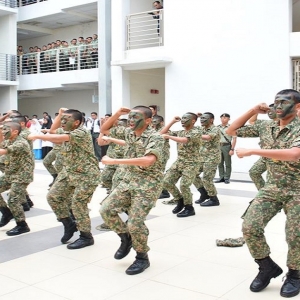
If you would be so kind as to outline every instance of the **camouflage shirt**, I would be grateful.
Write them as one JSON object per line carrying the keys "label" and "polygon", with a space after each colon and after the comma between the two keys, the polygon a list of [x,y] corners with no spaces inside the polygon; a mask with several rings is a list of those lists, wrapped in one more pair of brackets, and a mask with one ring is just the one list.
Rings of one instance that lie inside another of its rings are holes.
{"label": "camouflage shirt", "polygon": [[[124,158],[125,146],[119,145],[114,143],[110,143],[107,151],[107,155],[112,158]],[[125,127],[123,126],[115,126],[110,129],[110,132],[109,136],[116,139],[125,140],[125,130],[124,132]]]}
{"label": "camouflage shirt", "polygon": [[28,140],[27,136],[31,134],[30,130],[27,128],[22,128],[20,133],[19,136],[20,136],[26,140],[29,145],[31,150],[33,149],[33,141],[29,140]]}
{"label": "camouflage shirt", "polygon": [[[163,155],[163,160],[167,161],[169,159],[170,155],[170,146],[169,139],[164,139]],[[154,129],[158,132],[160,132],[161,131],[163,127],[161,126],[159,127],[156,129]]]}
{"label": "camouflage shirt", "polygon": [[168,134],[171,136],[184,137],[188,138],[188,142],[186,143],[177,143],[177,153],[178,155],[177,160],[183,162],[187,163],[194,162],[199,162],[200,158],[200,154],[199,149],[202,143],[201,132],[195,127],[193,127],[193,128],[187,131],[186,130],[174,131],[170,131]]}
{"label": "camouflage shirt", "polygon": [[[288,149],[294,147],[300,147],[300,121],[298,117],[295,117],[292,121],[281,130],[278,123],[271,120],[269,121],[259,122],[252,125],[243,126],[237,130],[237,137],[260,137],[260,145],[262,149]],[[274,159],[265,158],[269,175],[266,182],[275,186],[278,188],[288,188],[291,194],[295,192],[295,191],[300,189],[299,183],[300,179],[300,160],[296,161],[282,161]]]}
{"label": "camouflage shirt", "polygon": [[71,184],[77,185],[81,182],[87,183],[91,185],[98,185],[100,182],[100,174],[99,165],[94,153],[92,138],[90,132],[81,126],[76,129],[69,132],[66,131],[62,133],[70,135],[70,140],[67,142],[63,142],[61,148],[61,153],[63,156],[63,169],[59,175],[62,178],[68,177]]}
{"label": "camouflage shirt", "polygon": [[212,138],[209,140],[203,140],[203,142],[200,148],[201,160],[203,162],[220,163],[221,159],[221,154],[220,143],[221,137],[220,130],[217,126],[213,125],[208,128],[202,127],[204,126],[197,127],[197,128],[201,134],[202,135],[208,135]]}
{"label": "camouflage shirt", "polygon": [[5,175],[11,183],[12,182],[25,183],[29,183],[33,181],[34,162],[32,158],[32,152],[27,141],[23,138],[21,136],[17,136],[15,140],[11,141],[7,139],[4,143],[3,148],[7,150],[7,154],[5,156]]}
{"label": "camouflage shirt", "polygon": [[133,166],[127,165],[126,166],[127,171],[125,177],[129,181],[133,178],[138,178],[145,179],[149,178],[161,181],[163,176],[162,157],[162,153],[164,141],[163,137],[153,129],[149,127],[140,135],[142,136],[136,136],[134,132],[129,128],[122,127],[125,135],[125,140],[127,145],[126,150],[126,158],[137,158],[145,156],[151,154],[155,155],[157,159],[155,163],[148,167]]}

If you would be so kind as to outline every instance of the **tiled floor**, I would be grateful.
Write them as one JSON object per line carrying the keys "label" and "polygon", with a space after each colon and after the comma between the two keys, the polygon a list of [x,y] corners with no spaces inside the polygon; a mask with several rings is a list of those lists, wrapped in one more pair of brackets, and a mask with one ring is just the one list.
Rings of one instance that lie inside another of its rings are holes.
{"label": "tiled floor", "polygon": [[[229,237],[237,238],[241,236],[241,215],[256,192],[253,183],[232,181],[228,186],[222,183],[217,185],[221,203],[219,207],[203,208],[196,205],[196,216],[182,219],[178,218],[171,213],[173,206],[164,205],[160,199],[146,222],[150,230],[149,243],[151,248],[149,255],[151,266],[143,273],[133,276],[126,275],[125,270],[133,262],[135,254],[133,250],[127,257],[119,261],[112,258],[119,245],[119,238],[114,232],[100,232],[94,228],[102,222],[99,213],[99,203],[106,195],[105,189],[98,188],[89,206],[94,230],[95,245],[79,250],[68,250],[65,245],[61,245],[62,225],[57,221],[46,200],[47,188],[52,179],[44,169],[40,161],[36,163],[35,181],[28,188],[35,207],[25,214],[32,232],[16,237],[9,237],[4,233],[15,225],[12,220],[7,226],[0,228],[0,299],[45,300],[67,299],[152,300],[168,299],[209,300],[217,299],[228,300],[266,300],[282,299],[279,294],[283,275],[273,280],[265,290],[259,293],[250,292],[249,285],[257,273],[257,266],[253,261],[246,246],[235,248],[217,247],[215,241]],[[286,271],[285,263],[287,250],[284,234],[285,215],[281,212],[270,223],[266,229],[266,235],[272,250],[272,258]],[[247,174],[233,174],[235,179],[247,179]],[[198,198],[198,192],[193,187],[194,199]]]}

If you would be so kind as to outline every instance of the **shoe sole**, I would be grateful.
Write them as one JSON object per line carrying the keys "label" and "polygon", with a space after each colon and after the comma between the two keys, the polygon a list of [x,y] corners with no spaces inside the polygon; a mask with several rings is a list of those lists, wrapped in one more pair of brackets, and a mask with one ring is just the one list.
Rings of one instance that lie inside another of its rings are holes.
{"label": "shoe sole", "polygon": [[297,292],[287,294],[280,292],[280,294],[282,297],[289,298],[293,297],[299,294],[299,291],[295,291]]}
{"label": "shoe sole", "polygon": [[5,233],[9,236],[15,236],[20,235],[31,231],[29,230],[31,229],[27,230],[23,232],[13,234],[8,232]]}
{"label": "shoe sole", "polygon": [[194,216],[195,214],[195,212],[192,213],[188,215],[181,215],[177,214],[177,217],[181,218],[186,217]]}

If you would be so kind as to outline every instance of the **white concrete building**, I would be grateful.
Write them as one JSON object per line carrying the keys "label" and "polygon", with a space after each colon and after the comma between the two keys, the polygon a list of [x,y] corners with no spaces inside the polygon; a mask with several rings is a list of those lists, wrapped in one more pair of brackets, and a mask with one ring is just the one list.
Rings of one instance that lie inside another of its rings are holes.
{"label": "white concrete building", "polygon": [[[44,65],[40,61],[40,53],[37,60],[38,66],[28,70],[20,60],[18,80],[0,79],[0,112],[17,107],[26,115],[39,114],[46,111],[53,115],[61,105],[80,109],[88,114],[92,111],[98,111],[100,115],[116,110],[120,105],[132,107],[137,104],[158,105],[160,114],[168,121],[175,115],[181,115],[187,111],[200,112],[209,111],[215,114],[217,125],[221,113],[228,112],[233,120],[247,109],[259,102],[271,103],[277,91],[287,88],[300,88],[299,64],[297,60],[300,55],[300,0],[191,0],[182,2],[178,0],[164,0],[158,19],[153,18],[152,0],[49,0],[45,1],[22,0],[18,1],[20,8],[9,7],[16,1],[0,0],[0,40],[2,53],[16,55],[16,31],[18,45],[22,45],[27,53],[30,46],[42,46],[57,40],[65,40],[70,43],[73,38],[86,37],[98,34],[98,61],[92,68],[80,64],[86,62],[81,48],[76,49],[76,62],[68,61],[68,72],[60,64],[62,60],[61,49],[55,51],[54,71],[44,72]],[[255,158],[244,159],[242,164],[234,161],[234,171],[247,172]],[[257,147],[257,140],[247,141],[238,139],[238,147]],[[175,144],[172,153],[174,158]],[[27,6],[31,2],[38,2]]]}

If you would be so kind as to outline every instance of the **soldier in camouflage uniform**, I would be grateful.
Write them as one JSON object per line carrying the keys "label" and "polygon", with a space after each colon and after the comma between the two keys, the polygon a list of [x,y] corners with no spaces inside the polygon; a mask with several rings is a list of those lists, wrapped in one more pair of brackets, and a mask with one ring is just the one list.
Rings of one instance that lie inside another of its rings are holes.
{"label": "soldier in camouflage uniform", "polygon": [[[57,219],[63,223],[65,229],[65,233],[61,240],[62,243],[66,243],[73,235],[78,228],[80,232],[80,238],[66,247],[69,249],[78,249],[95,244],[91,232],[91,222],[89,216],[88,204],[91,200],[93,193],[100,181],[100,175],[98,162],[94,154],[92,141],[90,133],[82,125],[82,121],[83,117],[81,112],[77,110],[61,108],[58,115],[55,119],[50,131],[50,135],[31,135],[32,140],[37,138],[55,143],[62,143],[61,150],[63,157],[63,168],[56,179],[47,196],[48,202],[57,217]],[[71,208],[76,220],[76,224],[70,216],[70,202]],[[61,135],[57,129],[61,126],[64,131]]]}
{"label": "soldier in camouflage uniform", "polygon": [[[61,153],[61,144],[56,144],[54,143],[53,149],[49,152],[43,160],[43,164],[47,170],[51,175],[53,177],[53,181],[49,185],[50,188],[54,183],[54,182],[57,177],[59,172],[62,170],[63,166],[63,156]],[[57,129],[57,133],[63,133],[63,131],[60,127],[60,129]],[[49,131],[48,129],[44,129],[41,131],[45,131],[45,132]],[[53,164],[54,161],[54,166]]]}
{"label": "soldier in camouflage uniform", "polygon": [[257,105],[237,119],[227,130],[228,134],[240,137],[259,137],[261,142],[261,149],[237,149],[236,153],[239,158],[252,155],[265,156],[268,173],[267,180],[264,186],[260,189],[243,216],[243,234],[251,255],[259,266],[259,273],[250,286],[251,291],[258,292],[266,288],[271,279],[281,275],[282,269],[269,257],[270,250],[264,235],[264,229],[272,218],[283,208],[286,215],[286,222],[285,229],[288,248],[287,262],[288,272],[280,293],[284,297],[292,297],[298,294],[300,289],[300,241],[299,236],[300,220],[299,216],[300,206],[300,190],[299,186],[300,174],[300,121],[296,114],[300,107],[300,95],[298,91],[288,89],[279,92],[275,97],[274,106],[279,122],[267,121],[249,126],[244,125],[249,118],[257,113],[265,113],[270,109],[265,103]]}
{"label": "soldier in camouflage uniform", "polygon": [[[249,171],[249,174],[257,189],[258,190],[264,186],[265,185],[265,181],[263,177],[262,176],[263,173],[267,171],[266,160],[265,158],[261,157],[254,164]],[[276,122],[278,121],[278,119],[276,113],[274,109],[274,104],[269,104],[270,109],[267,114],[270,119]],[[254,115],[254,116],[250,118],[249,123],[252,125],[257,124],[265,122],[265,120],[257,120],[257,114]]]}
{"label": "soldier in camouflage uniform", "polygon": [[[5,233],[10,236],[19,235],[30,231],[30,230],[25,220],[25,215],[21,204],[23,200],[28,184],[33,181],[33,177],[34,163],[33,165],[31,150],[28,144],[19,134],[21,130],[21,126],[17,123],[13,122],[7,122],[3,125],[2,134],[5,140],[0,151],[0,155],[5,155],[5,172],[0,178],[0,210],[2,214],[0,223],[0,227],[5,226],[13,217],[18,225]],[[8,201],[8,208],[1,194],[1,193],[9,189],[10,189]]]}
{"label": "soldier in camouflage uniform", "polygon": [[[170,147],[169,140],[167,139],[165,139],[163,151],[162,160],[163,170],[167,169],[166,168],[167,161],[169,160],[170,156]],[[163,128],[164,124],[164,118],[161,116],[157,114],[152,117],[152,122],[151,124],[152,128],[158,132]],[[168,191],[164,189],[159,197],[159,199],[169,198],[170,196],[169,192]],[[175,201],[174,204],[176,204]]]}
{"label": "soldier in camouflage uniform", "polygon": [[[120,116],[129,113],[129,128],[124,128],[125,139],[127,146],[126,158],[120,159],[113,159],[107,156],[103,156],[102,163],[106,165],[122,164],[126,166],[126,172],[121,182],[113,189],[111,193],[102,203],[100,214],[109,227],[119,235],[121,239],[121,245],[115,254],[115,259],[123,259],[130,251],[132,246],[137,253],[136,259],[130,267],[126,270],[126,274],[131,275],[140,273],[150,266],[149,259],[147,253],[149,250],[147,243],[149,231],[144,222],[152,207],[154,206],[161,189],[163,175],[161,161],[163,146],[163,140],[162,136],[150,127],[152,114],[151,110],[145,106],[136,106],[131,110],[127,108],[121,108],[101,126],[101,130],[102,134],[111,135],[109,130]],[[118,214],[125,211],[128,211],[128,220],[127,224],[122,221]]]}
{"label": "soldier in camouflage uniform", "polygon": [[[203,207],[217,206],[220,205],[219,200],[217,196],[217,191],[214,185],[213,180],[218,166],[221,161],[220,138],[221,140],[220,129],[213,124],[214,120],[214,114],[207,112],[200,116],[201,127],[197,127],[201,130],[201,139],[204,141],[200,149],[201,161],[199,170],[199,174],[195,177],[194,184],[200,193],[200,198],[195,203],[199,204]],[[203,171],[203,177],[201,180],[200,175]]]}
{"label": "soldier in camouflage uniform", "polygon": [[[163,184],[163,188],[168,190],[178,202],[176,207],[171,211],[179,217],[187,217],[195,215],[195,212],[192,201],[192,194],[190,188],[199,169],[200,163],[200,156],[199,149],[202,142],[200,131],[193,126],[197,120],[198,116],[194,113],[188,112],[181,117],[174,117],[173,120],[160,131],[164,138],[173,140],[178,143],[177,146],[177,152],[178,154],[177,159],[167,171],[164,177]],[[169,131],[170,127],[180,121],[184,130],[176,131]],[[180,186],[180,192],[176,185],[176,184],[181,177]]]}

